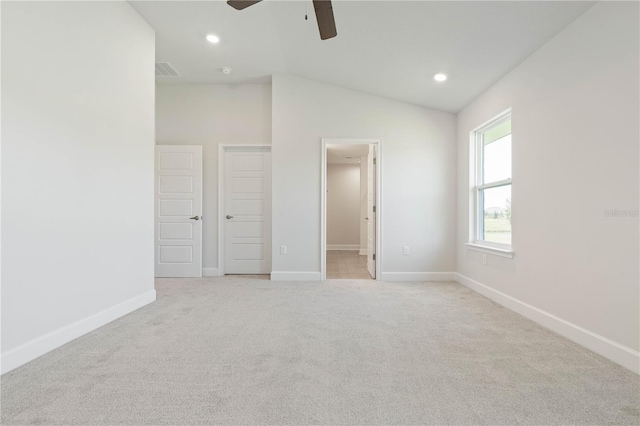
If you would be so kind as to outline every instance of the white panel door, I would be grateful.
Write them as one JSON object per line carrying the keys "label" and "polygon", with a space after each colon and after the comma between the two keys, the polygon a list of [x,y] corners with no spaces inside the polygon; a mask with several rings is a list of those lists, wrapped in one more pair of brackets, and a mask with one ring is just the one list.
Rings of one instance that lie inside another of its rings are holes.
{"label": "white panel door", "polygon": [[269,148],[234,148],[228,147],[224,154],[224,203],[223,207],[224,233],[224,274],[271,274],[271,153]]}
{"label": "white panel door", "polygon": [[376,169],[377,165],[376,154],[376,145],[369,145],[367,180],[367,209],[368,213],[367,232],[367,269],[372,278],[376,279],[376,192]]}
{"label": "white panel door", "polygon": [[179,146],[157,145],[155,163],[156,167],[155,186],[155,277],[202,277],[202,146]]}

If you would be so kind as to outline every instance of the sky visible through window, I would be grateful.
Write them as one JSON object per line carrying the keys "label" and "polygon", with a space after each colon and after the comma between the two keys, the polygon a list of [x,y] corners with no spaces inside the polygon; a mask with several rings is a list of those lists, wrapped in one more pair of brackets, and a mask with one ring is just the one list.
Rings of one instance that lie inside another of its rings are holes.
{"label": "sky visible through window", "polygon": [[[506,179],[511,178],[511,136],[510,134],[484,146],[484,166],[483,175],[484,173],[483,183],[489,183]],[[495,209],[505,210],[508,206],[506,200],[511,198],[511,185],[497,188],[490,191],[485,191],[484,198],[484,206],[485,212],[490,209],[491,213]]]}
{"label": "sky visible through window", "polygon": [[[481,189],[483,203],[481,207],[482,233],[480,239],[489,242],[511,245],[511,184],[500,186]],[[510,120],[483,133],[483,140],[482,171],[481,184],[489,184],[506,180],[511,178],[511,125]]]}

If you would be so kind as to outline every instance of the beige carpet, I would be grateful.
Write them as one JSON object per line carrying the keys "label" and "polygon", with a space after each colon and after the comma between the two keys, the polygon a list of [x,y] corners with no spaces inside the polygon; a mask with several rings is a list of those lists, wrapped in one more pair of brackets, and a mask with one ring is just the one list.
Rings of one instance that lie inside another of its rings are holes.
{"label": "beige carpet", "polygon": [[381,283],[374,281],[334,280],[323,283],[275,282],[249,277],[178,280],[157,280],[158,301],[2,376],[2,424],[516,424],[639,425],[640,377],[573,343],[550,332],[455,283]]}
{"label": "beige carpet", "polygon": [[329,279],[372,279],[367,269],[367,256],[363,255],[359,255],[358,251],[344,250],[330,250],[326,252],[326,277]]}

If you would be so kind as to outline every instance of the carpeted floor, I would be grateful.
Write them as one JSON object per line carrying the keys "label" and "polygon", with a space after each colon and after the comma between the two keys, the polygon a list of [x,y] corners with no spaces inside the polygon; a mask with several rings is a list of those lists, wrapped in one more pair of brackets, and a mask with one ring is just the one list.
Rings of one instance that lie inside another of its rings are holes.
{"label": "carpeted floor", "polygon": [[158,279],[158,301],[70,343],[2,377],[2,424],[469,424],[523,424],[640,425],[640,377],[454,283],[382,283],[370,280],[331,280],[323,283],[275,282],[253,277],[229,277],[201,279]]}

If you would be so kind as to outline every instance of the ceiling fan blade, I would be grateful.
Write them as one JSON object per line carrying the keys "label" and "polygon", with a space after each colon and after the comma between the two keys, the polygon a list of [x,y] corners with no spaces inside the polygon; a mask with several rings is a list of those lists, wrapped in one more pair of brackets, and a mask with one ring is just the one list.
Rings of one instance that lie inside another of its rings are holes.
{"label": "ceiling fan blade", "polygon": [[227,0],[227,4],[237,10],[242,10],[259,2],[263,0]]}
{"label": "ceiling fan blade", "polygon": [[324,40],[337,36],[337,32],[334,17],[331,0],[313,0],[314,7],[321,39]]}

